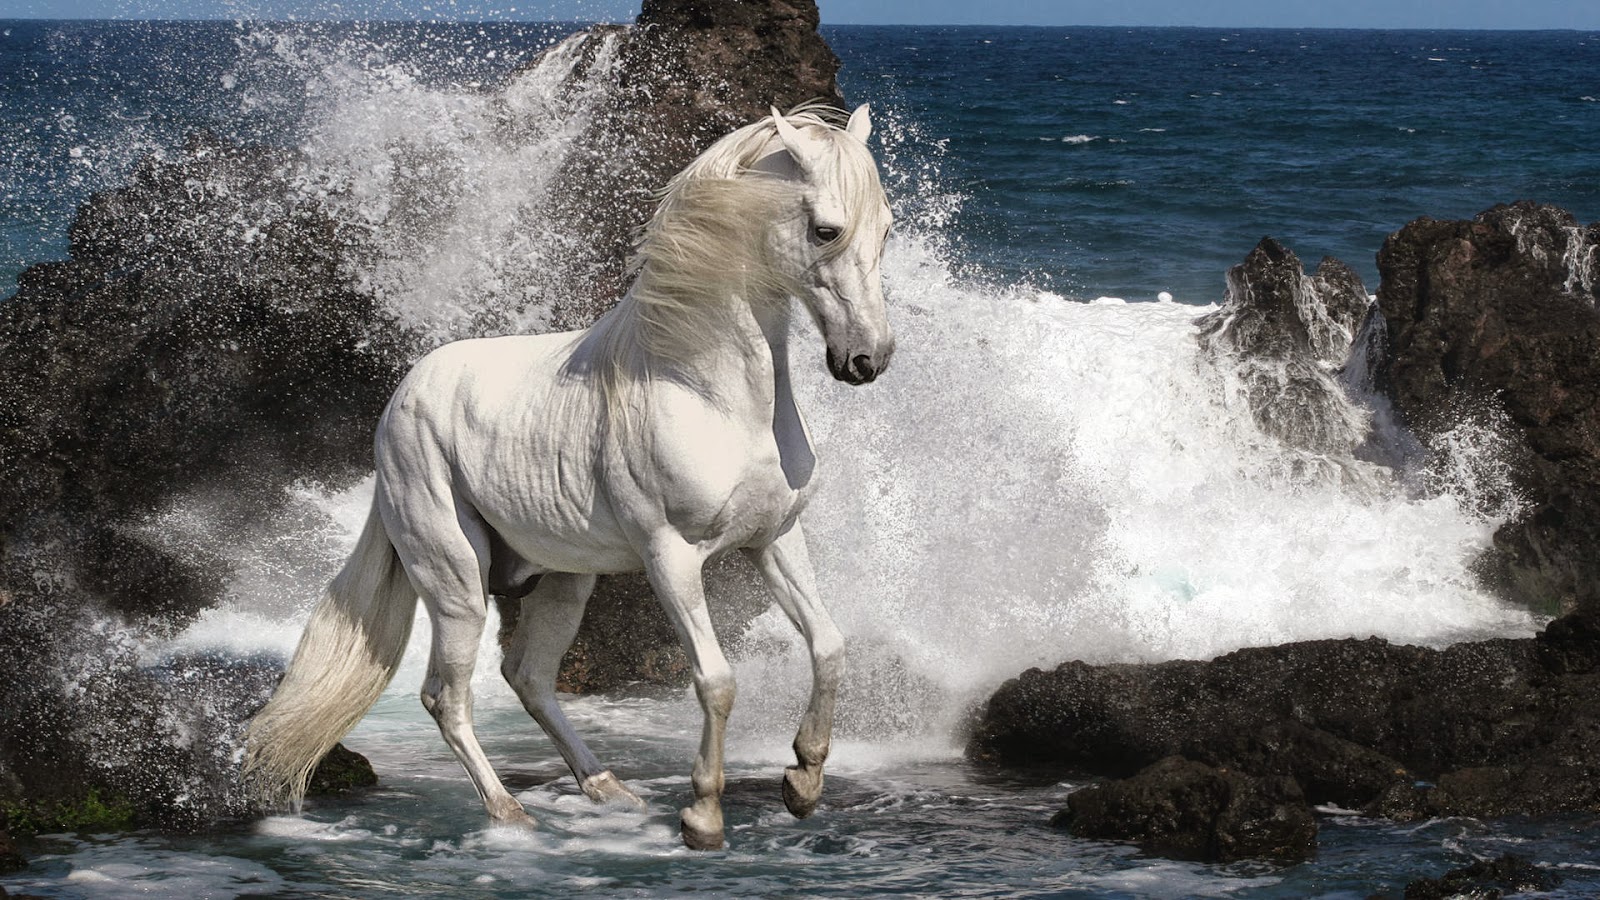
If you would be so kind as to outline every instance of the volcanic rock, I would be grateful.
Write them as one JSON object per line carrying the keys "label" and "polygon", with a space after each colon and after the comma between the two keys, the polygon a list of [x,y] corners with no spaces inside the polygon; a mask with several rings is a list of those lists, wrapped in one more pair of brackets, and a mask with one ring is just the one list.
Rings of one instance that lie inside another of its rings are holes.
{"label": "volcanic rock", "polygon": [[[1066,662],[1052,671],[1030,670],[993,694],[968,745],[969,756],[990,763],[1123,778],[1174,754],[1231,772],[1292,777],[1310,803],[1333,803],[1399,819],[1600,811],[1600,770],[1592,761],[1600,732],[1600,559],[1600,361],[1599,226],[1583,227],[1561,210],[1526,203],[1494,208],[1465,223],[1419,219],[1388,239],[1379,257],[1381,319],[1357,332],[1359,283],[1328,263],[1308,279],[1291,253],[1266,240],[1230,276],[1229,304],[1200,322],[1202,344],[1214,359],[1236,363],[1256,420],[1287,443],[1313,452],[1345,452],[1354,432],[1321,426],[1339,419],[1301,414],[1329,406],[1342,387],[1365,386],[1363,367],[1422,446],[1438,446],[1460,427],[1487,429],[1499,434],[1500,457],[1528,511],[1499,530],[1481,573],[1507,596],[1539,610],[1574,610],[1533,639],[1472,642],[1438,650],[1393,645],[1379,639],[1309,642],[1237,651],[1212,661],[1113,666]],[[1294,399],[1279,406],[1278,390]]]}
{"label": "volcanic rock", "polygon": [[1493,552],[1484,560],[1483,574],[1500,590],[1530,607],[1554,613],[1600,601],[1600,555],[1593,550],[1600,538],[1600,317],[1596,291],[1600,284],[1600,225],[1582,226],[1568,213],[1554,207],[1522,203],[1492,208],[1469,221],[1416,220],[1388,239],[1377,257],[1382,282],[1377,297],[1388,328],[1388,347],[1376,377],[1405,424],[1425,439],[1450,431],[1464,421],[1484,422],[1506,438],[1501,462],[1509,469],[1527,510],[1496,533]]}
{"label": "volcanic rock", "polygon": [[1470,898],[1474,900],[1497,900],[1510,894],[1550,891],[1560,884],[1562,878],[1556,873],[1545,870],[1514,854],[1506,854],[1491,860],[1477,860],[1466,866],[1453,870],[1436,879],[1420,879],[1407,884],[1404,895],[1407,900],[1446,900],[1450,898]]}
{"label": "volcanic rock", "polygon": [[325,796],[345,794],[358,789],[375,786],[378,782],[378,777],[366,757],[349,749],[342,744],[336,744],[318,763],[312,773],[307,790],[307,796]]}
{"label": "volcanic rock", "polygon": [[19,871],[27,867],[28,863],[17,848],[3,822],[0,822],[0,875]]}
{"label": "volcanic rock", "polygon": [[1323,457],[1350,458],[1367,439],[1371,414],[1348,400],[1341,377],[1372,305],[1358,275],[1337,259],[1324,258],[1313,276],[1306,276],[1297,256],[1269,236],[1227,273],[1227,296],[1220,309],[1197,320],[1201,349],[1212,358],[1232,365],[1238,373],[1245,399],[1260,427],[1290,447]]}
{"label": "volcanic rock", "polygon": [[[653,209],[655,192],[699,153],[724,134],[765,115],[773,105],[783,110],[814,100],[839,107],[844,101],[835,80],[840,63],[818,32],[819,12],[813,0],[645,0],[634,28],[603,27],[593,33],[617,42],[608,52],[614,85],[577,139],[550,192],[557,205],[552,214],[584,239],[567,259],[568,282],[561,291],[577,300],[557,313],[560,327],[585,327],[620,296],[632,243]],[[591,60],[605,44],[589,41]]]}
{"label": "volcanic rock", "polygon": [[202,551],[159,546],[138,521],[175,493],[200,484],[224,484],[240,516],[261,515],[282,501],[284,485],[304,474],[335,485],[370,468],[370,428],[402,368],[400,332],[353,283],[329,217],[291,186],[284,152],[239,147],[199,134],[173,160],[146,159],[122,188],[94,196],[71,228],[70,260],[31,267],[0,313],[0,589],[10,601],[0,607],[0,766],[15,773],[26,795],[16,800],[46,818],[100,827],[140,823],[187,829],[241,810],[230,736],[263,699],[278,669],[251,661],[176,661],[151,669],[138,658],[137,636],[170,634],[221,597],[228,569]]}
{"label": "volcanic rock", "polygon": [[1002,686],[991,698],[968,745],[968,756],[980,762],[1122,778],[1171,754],[1251,774],[1292,776],[1312,804],[1331,803],[1403,818],[1425,815],[1491,815],[1600,810],[1600,772],[1592,764],[1592,744],[1600,735],[1600,679],[1593,617],[1576,615],[1556,622],[1537,638],[1460,644],[1443,650],[1394,645],[1380,639],[1316,641],[1237,651],[1209,662],[1177,661],[1159,664],[1094,666],[1072,661],[1049,671],[1032,669]]}
{"label": "volcanic rock", "polygon": [[1286,864],[1305,861],[1315,855],[1317,825],[1295,780],[1281,776],[1259,777],[1213,767],[1174,756],[1158,761],[1126,780],[1092,785],[1068,796],[1068,807],[1052,820],[1052,825],[1067,828],[1074,836],[1093,839],[1134,841],[1147,852],[1175,858],[1224,863],[1245,859],[1262,859]]}

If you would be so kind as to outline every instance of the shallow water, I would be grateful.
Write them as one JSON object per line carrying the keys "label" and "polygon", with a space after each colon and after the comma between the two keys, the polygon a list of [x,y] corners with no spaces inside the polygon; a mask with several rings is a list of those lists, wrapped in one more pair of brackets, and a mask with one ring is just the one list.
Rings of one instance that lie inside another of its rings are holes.
{"label": "shallow water", "polygon": [[[470,786],[408,691],[391,693],[350,738],[383,774],[380,788],[351,798],[315,801],[302,816],[282,816],[195,836],[46,836],[31,870],[3,881],[7,889],[70,897],[378,897],[395,895],[481,897],[568,896],[578,890],[603,896],[666,896],[706,892],[744,896],[1199,897],[1365,897],[1462,864],[1473,856],[1515,852],[1555,864],[1567,881],[1552,897],[1590,897],[1600,890],[1600,820],[1590,817],[1492,823],[1446,820],[1403,826],[1343,814],[1323,817],[1318,860],[1288,869],[1249,863],[1221,866],[1153,859],[1122,845],[1073,839],[1046,824],[1076,784],[1002,780],[972,769],[944,747],[845,741],[835,748],[823,804],[812,818],[797,822],[784,811],[776,784],[785,752],[781,739],[736,735],[731,741],[726,810],[728,848],[699,854],[680,846],[675,811],[692,796],[686,773],[698,730],[697,710],[687,697],[580,698],[566,704],[574,723],[649,805],[644,812],[595,806],[580,794],[546,741],[509,696],[492,696],[478,706],[480,727],[491,758],[540,825],[536,832],[488,828]],[[768,713],[752,702],[736,712],[735,723]]]}

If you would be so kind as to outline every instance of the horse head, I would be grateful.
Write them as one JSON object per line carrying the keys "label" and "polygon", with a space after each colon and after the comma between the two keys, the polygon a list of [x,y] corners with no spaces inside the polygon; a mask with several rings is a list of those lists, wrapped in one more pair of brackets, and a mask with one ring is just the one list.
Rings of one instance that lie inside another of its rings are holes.
{"label": "horse head", "polygon": [[886,369],[896,345],[886,314],[879,263],[893,219],[866,142],[872,128],[867,106],[856,108],[844,129],[829,127],[814,116],[796,116],[797,125],[774,109],[771,120],[780,146],[755,166],[792,181],[799,193],[799,215],[778,230],[776,251],[794,274],[800,298],[820,329],[827,347],[827,364],[834,377],[851,384],[869,383]]}

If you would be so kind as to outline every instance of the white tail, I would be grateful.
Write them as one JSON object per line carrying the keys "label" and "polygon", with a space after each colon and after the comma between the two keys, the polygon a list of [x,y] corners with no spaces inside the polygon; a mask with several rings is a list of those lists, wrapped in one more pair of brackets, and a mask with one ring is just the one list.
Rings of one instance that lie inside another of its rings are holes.
{"label": "white tail", "polygon": [[365,715],[391,680],[400,663],[409,637],[417,598],[374,505],[354,551],[313,612],[282,682],[247,729],[243,776],[269,805],[300,808],[312,773],[324,755]]}

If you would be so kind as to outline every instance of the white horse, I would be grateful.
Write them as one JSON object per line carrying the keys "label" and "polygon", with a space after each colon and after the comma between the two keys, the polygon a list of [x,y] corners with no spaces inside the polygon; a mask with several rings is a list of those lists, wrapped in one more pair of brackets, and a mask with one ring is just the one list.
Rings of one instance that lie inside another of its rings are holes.
{"label": "white horse", "polygon": [[680,813],[683,840],[697,850],[722,846],[723,741],[736,684],[708,619],[701,574],[706,561],[737,548],[748,555],[809,645],[814,685],[782,784],[786,807],[799,818],[812,813],[820,795],[843,656],[843,639],[818,597],[799,518],[812,488],[814,453],[791,389],[788,354],[792,298],[798,297],[823,333],[831,374],[851,384],[869,383],[887,367],[895,345],[883,303],[879,262],[892,218],[867,143],[871,125],[864,105],[840,128],[824,108],[809,106],[748,125],[722,138],[670,182],[637,250],[632,287],[616,307],[585,332],[466,340],[446,345],[421,359],[399,386],[377,426],[374,505],[353,554],[314,611],[283,680],[248,729],[244,771],[271,801],[298,806],[315,763],[369,710],[400,664],[419,596],[434,626],[431,653],[421,697],[496,823],[533,824],[490,766],[473,731],[471,682],[490,594],[522,597],[520,615],[501,669],[528,711],[551,738],[587,795],[596,801],[640,802],[579,739],[556,702],[555,679],[598,574],[644,570],[686,649],[705,723],[692,778],[695,800]]}

